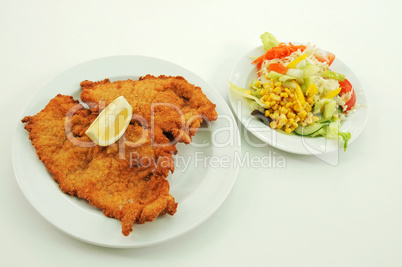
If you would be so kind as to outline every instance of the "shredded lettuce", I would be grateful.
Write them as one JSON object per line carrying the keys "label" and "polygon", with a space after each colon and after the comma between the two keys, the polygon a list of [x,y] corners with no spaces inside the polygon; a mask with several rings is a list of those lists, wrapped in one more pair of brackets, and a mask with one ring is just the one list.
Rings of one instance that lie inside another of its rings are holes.
{"label": "shredded lettuce", "polygon": [[265,51],[269,50],[270,49],[279,45],[279,42],[271,33],[265,32],[260,37],[264,46]]}

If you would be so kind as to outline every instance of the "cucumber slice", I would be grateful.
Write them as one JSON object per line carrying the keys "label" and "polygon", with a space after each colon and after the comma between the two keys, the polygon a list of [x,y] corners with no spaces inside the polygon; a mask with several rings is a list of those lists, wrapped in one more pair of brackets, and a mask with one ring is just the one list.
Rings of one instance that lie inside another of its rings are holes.
{"label": "cucumber slice", "polygon": [[328,124],[326,123],[315,123],[308,126],[303,127],[301,126],[297,127],[294,132],[298,135],[307,136],[311,135],[318,131],[322,128]]}
{"label": "cucumber slice", "polygon": [[322,136],[326,137],[327,130],[327,126],[326,125],[319,130],[311,135],[309,136],[311,137],[315,137]]}
{"label": "cucumber slice", "polygon": [[325,103],[323,115],[322,117],[322,121],[320,122],[328,121],[332,118],[335,112],[336,108],[336,102],[334,101],[332,101],[326,104]]}
{"label": "cucumber slice", "polygon": [[320,69],[319,67],[312,64],[308,64],[300,69],[304,70],[303,71],[303,72],[304,77],[302,78],[308,78],[314,75],[320,71]]}
{"label": "cucumber slice", "polygon": [[323,98],[325,99],[322,99],[315,103],[314,108],[314,109],[313,113],[316,114],[323,112],[325,105],[334,100]]}

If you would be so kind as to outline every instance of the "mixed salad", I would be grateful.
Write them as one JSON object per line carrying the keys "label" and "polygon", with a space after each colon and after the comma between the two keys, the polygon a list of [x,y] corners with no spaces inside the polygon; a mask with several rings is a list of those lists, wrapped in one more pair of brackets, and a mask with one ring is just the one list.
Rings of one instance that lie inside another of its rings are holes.
{"label": "mixed salad", "polygon": [[249,88],[240,88],[230,82],[230,87],[238,94],[251,100],[249,104],[253,110],[252,115],[259,117],[263,121],[272,128],[287,134],[293,134],[314,137],[323,136],[330,139],[340,139],[344,141],[345,151],[352,134],[340,131],[341,123],[355,107],[356,99],[356,94],[353,87],[343,74],[328,70],[336,56],[330,52],[322,53],[313,45],[294,45],[290,43],[281,43],[271,34],[266,32],[260,36],[267,53],[253,60],[252,65],[256,63],[258,78],[252,81]]}

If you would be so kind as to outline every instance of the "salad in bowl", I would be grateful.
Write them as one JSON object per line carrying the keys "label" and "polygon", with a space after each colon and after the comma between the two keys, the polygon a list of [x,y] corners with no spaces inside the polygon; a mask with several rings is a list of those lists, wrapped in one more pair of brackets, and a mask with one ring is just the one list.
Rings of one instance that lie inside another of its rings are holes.
{"label": "salad in bowl", "polygon": [[266,32],[260,36],[264,46],[265,54],[253,59],[251,63],[256,65],[257,78],[251,81],[248,88],[241,88],[230,82],[230,88],[236,93],[248,99],[249,106],[253,110],[251,114],[259,118],[269,127],[285,134],[315,137],[322,136],[329,139],[342,139],[345,151],[351,138],[351,133],[340,131],[341,124],[356,108],[356,93],[353,86],[343,74],[329,70],[336,56],[329,52],[323,52],[314,46],[307,44],[280,43],[272,34]]}

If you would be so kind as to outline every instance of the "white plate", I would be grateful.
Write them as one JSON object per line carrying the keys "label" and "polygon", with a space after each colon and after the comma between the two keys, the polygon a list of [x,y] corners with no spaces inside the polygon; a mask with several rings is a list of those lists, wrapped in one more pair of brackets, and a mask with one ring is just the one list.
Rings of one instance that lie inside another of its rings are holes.
{"label": "white plate", "polygon": [[[136,79],[145,74],[183,76],[191,83],[201,87],[203,91],[211,101],[217,105],[216,109],[219,116],[218,120],[211,123],[211,129],[199,129],[191,145],[178,144],[178,152],[175,162],[176,168],[174,174],[169,175],[168,179],[171,186],[171,193],[179,204],[176,214],[172,216],[167,215],[159,217],[152,222],[141,225],[134,225],[134,230],[128,237],[122,236],[120,220],[106,217],[100,210],[93,207],[83,200],[63,194],[43,164],[37,157],[36,153],[28,138],[28,133],[23,127],[22,123],[17,127],[13,142],[13,166],[17,180],[24,194],[37,211],[51,223],[64,232],[83,241],[98,245],[110,247],[140,247],[154,245],[182,235],[197,227],[216,211],[228,195],[235,181],[238,170],[238,165],[228,166],[227,161],[234,162],[236,154],[240,154],[240,143],[239,132],[234,118],[224,99],[214,89],[198,76],[182,67],[163,60],[142,56],[116,56],[97,59],[79,65],[65,72],[56,78],[41,90],[34,98],[23,112],[22,117],[26,115],[34,115],[44,108],[48,101],[60,93],[73,96],[79,100],[80,88],[80,82],[87,79],[95,81],[107,78],[114,80],[131,78]],[[215,162],[204,161],[208,156],[212,156]],[[221,165],[215,161],[223,158]],[[185,160],[189,162],[188,166],[184,165]]]}
{"label": "white plate", "polygon": [[[235,93],[229,87],[229,96],[230,102],[235,113],[244,126],[254,135],[264,142],[278,149],[296,154],[309,155],[317,155],[331,152],[337,150],[341,147],[343,150],[342,143],[337,140],[329,140],[323,137],[311,138],[284,134],[274,130],[264,124],[258,119],[251,115],[252,110],[247,104],[247,100]],[[341,130],[346,132],[350,132],[352,137],[349,141],[349,145],[357,138],[362,131],[366,123],[368,116],[367,100],[360,83],[351,70],[336,57],[331,67],[331,70],[344,74],[354,87],[356,91],[356,106],[361,106],[352,113],[342,125]],[[238,87],[248,88],[251,81],[257,78],[256,68],[255,64],[251,64],[252,60],[249,57],[258,57],[265,53],[262,46],[254,49],[241,58],[240,62],[236,65],[231,74],[229,80]]]}

